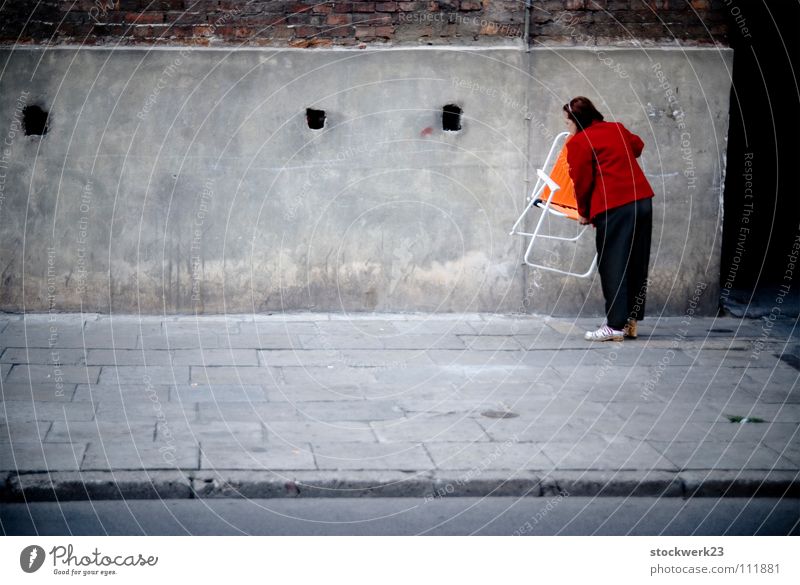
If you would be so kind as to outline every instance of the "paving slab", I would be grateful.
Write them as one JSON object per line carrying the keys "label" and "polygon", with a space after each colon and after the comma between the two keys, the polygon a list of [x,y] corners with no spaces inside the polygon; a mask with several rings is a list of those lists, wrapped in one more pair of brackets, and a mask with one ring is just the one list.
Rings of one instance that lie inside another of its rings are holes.
{"label": "paving slab", "polygon": [[0,442],[0,471],[30,472],[56,470],[79,470],[86,448],[86,443],[44,443],[37,441],[24,440],[26,441]]}
{"label": "paving slab", "polygon": [[[541,318],[529,319],[523,318],[494,318],[485,320],[481,322],[473,322],[472,326],[476,334],[481,335],[500,335],[529,336],[536,337],[548,335],[555,337],[553,330],[544,323]],[[559,339],[564,336],[558,335]]]}
{"label": "paving slab", "polygon": [[669,459],[664,456],[648,442],[639,441],[621,437],[616,437],[605,441],[557,442],[549,441],[541,445],[543,452],[553,462],[556,469],[567,470],[677,470],[678,466]]}
{"label": "paving slab", "polygon": [[295,367],[285,366],[275,368],[276,373],[276,380],[285,385],[294,387],[304,385],[325,388],[335,388],[340,387],[349,388],[355,385],[371,384],[377,381],[380,374],[386,370],[376,367],[351,367],[341,362],[327,366],[299,366]]}
{"label": "paving slab", "polygon": [[33,384],[62,382],[66,384],[89,383],[96,383],[100,374],[100,368],[95,366],[74,366],[51,364],[46,365],[16,364],[5,378],[7,383],[29,383]]}
{"label": "paving slab", "polygon": [[201,422],[226,422],[232,424],[240,422],[261,422],[265,423],[275,421],[296,421],[304,419],[291,403],[278,403],[274,402],[256,403],[235,402],[231,403],[202,403],[197,403],[197,420]]}
{"label": "paving slab", "polygon": [[224,441],[203,441],[201,468],[214,470],[225,469],[264,470],[304,470],[317,468],[309,445],[288,445],[284,443],[269,443],[265,442],[251,443],[241,443],[236,441],[226,440]]}
{"label": "paving slab", "polygon": [[521,364],[527,353],[522,351],[470,350],[441,350],[434,349],[424,352],[427,356],[434,364],[441,365],[472,366],[487,366],[491,365],[502,366],[513,366]]}
{"label": "paving slab", "polygon": [[193,349],[201,348],[206,349],[212,349],[225,347],[222,337],[215,333],[201,333],[201,334],[185,332],[162,332],[138,336],[137,343],[132,347],[150,350]]}
{"label": "paving slab", "polygon": [[553,463],[543,452],[540,445],[529,443],[514,443],[509,441],[498,443],[462,442],[438,443],[425,443],[426,447],[438,469],[445,470],[461,470],[469,473],[469,477],[479,476],[489,470],[548,470],[553,469]]}
{"label": "paving slab", "polygon": [[327,336],[367,336],[376,338],[378,340],[386,336],[396,335],[403,330],[397,326],[397,320],[373,319],[342,319],[338,318],[333,320],[315,322],[317,333]]}
{"label": "paving slab", "polygon": [[477,333],[476,327],[481,324],[481,320],[460,320],[456,319],[450,320],[435,319],[417,319],[393,322],[393,326],[397,333],[405,335],[450,335],[473,334]]}
{"label": "paving slab", "polygon": [[694,442],[674,442],[667,443],[656,441],[648,441],[652,446],[681,469],[770,470],[791,470],[796,468],[795,464],[773,449],[755,442],[704,442],[699,444]]}
{"label": "paving slab", "polygon": [[55,401],[9,401],[0,403],[0,422],[52,421],[57,420],[85,420],[92,420],[95,415],[96,404]]}
{"label": "paving slab", "polygon": [[283,422],[279,421],[271,422],[264,422],[265,434],[269,442],[295,444],[305,443],[346,442],[369,443],[377,442],[376,434],[368,422],[360,421],[305,421]]}
{"label": "paving slab", "polygon": [[316,401],[293,403],[299,414],[310,420],[321,421],[365,421],[388,420],[404,417],[404,413],[395,400],[341,400],[324,402]]}
{"label": "paving slab", "polygon": [[261,350],[257,352],[260,360],[260,364],[264,366],[290,366],[297,367],[320,366],[326,366],[330,364],[343,363],[342,351],[336,348],[326,349],[307,349],[298,348],[286,350],[282,349],[268,350]]}
{"label": "paving slab", "polygon": [[4,383],[0,389],[0,400],[29,402],[33,401],[38,402],[46,401],[59,402],[68,402],[73,400],[77,385],[51,381],[52,382],[22,383]]}
{"label": "paving slab", "polygon": [[187,382],[208,385],[215,385],[219,384],[228,385],[240,384],[245,385],[268,385],[277,383],[280,379],[280,371],[275,368],[250,366],[214,366],[210,365],[204,366],[199,365],[180,368],[191,368],[191,374],[190,379],[176,380],[177,384]]}
{"label": "paving slab", "polygon": [[500,418],[494,419],[484,416],[480,416],[477,421],[493,441],[514,441],[520,443],[542,443],[550,441],[565,442],[579,440],[587,433],[591,431],[595,419],[583,419],[576,417],[526,415],[513,418]]}
{"label": "paving slab", "polygon": [[170,388],[169,395],[170,402],[178,402],[182,403],[193,402],[246,402],[250,403],[267,401],[267,394],[263,386],[257,385],[233,384],[190,384],[188,385],[177,385]]}
{"label": "paving slab", "polygon": [[382,385],[395,387],[400,385],[411,386],[444,387],[457,383],[466,383],[470,378],[466,368],[458,366],[442,366],[424,365],[422,366],[415,366],[391,368],[377,368],[372,371],[374,380],[378,385]]}
{"label": "paving slab", "polygon": [[[98,382],[102,384],[146,384],[156,380],[162,383],[172,384],[189,383],[189,366],[145,366],[107,365],[102,367],[98,378],[89,382]],[[85,378],[77,382],[86,382]]]}
{"label": "paving slab", "polygon": [[433,469],[434,465],[424,448],[420,444],[402,443],[367,443],[335,442],[329,441],[322,444],[313,444],[314,454],[318,469],[359,470],[419,470],[423,471]]}
{"label": "paving slab", "polygon": [[479,423],[472,418],[450,415],[420,414],[406,418],[371,423],[372,427],[380,442],[391,443],[486,442],[490,441],[490,437]]}
{"label": "paving slab", "polygon": [[432,383],[424,379],[421,383],[414,383],[410,381],[406,384],[385,384],[378,382],[374,384],[362,385],[353,389],[362,393],[361,397],[371,400],[386,400],[407,399],[430,400],[463,397],[455,385],[448,382],[438,383]]}
{"label": "paving slab", "polygon": [[187,365],[196,366],[203,366],[207,365],[220,366],[258,366],[259,362],[257,353],[255,349],[177,349],[172,351],[172,363],[176,366],[183,366]]}
{"label": "paving slab", "polygon": [[121,406],[118,401],[101,401],[95,404],[96,408],[95,419],[102,421],[124,423],[139,423],[148,422],[196,420],[198,411],[198,403],[165,403],[155,400],[145,400],[132,404],[125,403]]}
{"label": "paving slab", "polygon": [[158,422],[155,426],[155,442],[181,442],[190,443],[217,442],[230,440],[247,443],[262,443],[266,437],[266,432],[264,426],[261,422],[221,421],[195,420],[197,421],[184,421]]}
{"label": "paving slab", "polygon": [[20,422],[13,421],[9,422],[4,422],[0,423],[0,442],[12,442],[30,440],[34,440],[38,441],[43,440],[47,433],[53,423],[49,421],[30,421]]}
{"label": "paving slab", "polygon": [[11,364],[68,365],[96,365],[85,361],[86,351],[82,349],[66,349],[54,348],[50,349],[30,347],[7,347],[0,357],[0,362]]}
{"label": "paving slab", "polygon": [[731,441],[760,442],[773,445],[790,445],[800,443],[800,426],[796,423],[743,423],[721,422],[708,425],[708,435],[703,440],[720,441],[724,442]]}
{"label": "paving slab", "polygon": [[397,407],[407,416],[423,413],[438,414],[449,414],[474,416],[479,414],[488,408],[497,406],[497,402],[492,401],[488,402],[483,400],[471,400],[456,398],[444,398],[436,400],[430,400],[408,399],[400,398],[396,400]]}
{"label": "paving slab", "polygon": [[[305,320],[267,321],[261,321],[259,315],[254,315],[256,321],[250,322],[242,322],[239,326],[239,335],[246,336],[253,336],[268,337],[272,335],[295,336],[302,334],[307,334],[312,335],[320,332],[320,323],[325,323],[327,319],[322,320],[307,318]],[[334,331],[338,330],[334,327]]]}
{"label": "paving slab", "polygon": [[493,335],[482,334],[478,335],[461,335],[460,338],[469,350],[486,351],[494,350],[497,351],[517,351],[523,349],[519,342],[510,335]]}
{"label": "paving slab", "polygon": [[[0,481],[0,498],[83,499],[90,497],[329,497],[345,494],[364,496],[515,495],[542,497],[560,494],[639,496],[800,495],[800,377],[796,331],[774,327],[765,339],[763,323],[733,318],[695,318],[687,329],[680,318],[645,319],[639,340],[610,344],[586,344],[581,335],[601,322],[595,318],[564,319],[534,315],[323,313],[255,315],[60,315],[50,331],[49,315],[0,315],[0,461],[5,466]],[[745,415],[750,422],[730,422]]]}
{"label": "paving slab", "polygon": [[137,349],[89,349],[88,354],[85,359],[85,363],[89,365],[114,366],[169,366],[173,363],[169,351],[164,351]]}
{"label": "paving slab", "polygon": [[89,444],[80,469],[89,471],[100,470],[146,470],[183,469],[197,469],[199,464],[199,448],[196,444],[188,443],[176,443],[160,441],[156,442],[133,441],[129,439],[120,439],[112,441],[94,442]]}
{"label": "paving slab", "polygon": [[308,350],[326,350],[334,348],[337,350],[344,349],[383,349],[384,345],[381,339],[373,335],[365,334],[353,334],[347,335],[318,333],[312,335],[300,334],[298,337],[302,348]]}
{"label": "paving slab", "polygon": [[410,368],[408,367],[431,365],[431,361],[424,351],[416,350],[387,349],[381,351],[371,350],[341,349],[343,363],[351,367],[364,367],[368,366],[384,368]]}
{"label": "paving slab", "polygon": [[157,401],[162,402],[168,402],[171,385],[163,384],[156,385],[139,383],[141,384],[77,384],[73,397],[73,402],[87,402],[96,404],[102,402],[106,405],[112,403],[116,404],[117,408],[122,408],[123,404],[129,406]]}
{"label": "paving slab", "polygon": [[47,434],[44,438],[45,443],[77,443],[100,442],[127,440],[146,443],[153,442],[155,435],[155,423],[141,423],[121,424],[114,422],[88,421],[54,421]]}
{"label": "paving slab", "polygon": [[[794,433],[788,442],[781,440],[774,440],[766,439],[762,444],[776,453],[778,453],[784,460],[788,460],[796,466],[800,466],[800,435]],[[792,468],[797,470],[797,467]]]}
{"label": "paving slab", "polygon": [[361,400],[365,398],[364,386],[352,382],[347,385],[324,385],[310,381],[305,384],[283,384],[272,386],[267,386],[265,390],[267,398],[270,402],[285,402],[289,403],[317,401],[321,402],[343,400]]}
{"label": "paving slab", "polygon": [[299,338],[299,334],[264,333],[250,332],[220,336],[219,342],[222,348],[264,350],[277,349],[298,350],[303,348]]}
{"label": "paving slab", "polygon": [[440,334],[399,334],[382,338],[383,346],[388,349],[411,349],[416,350],[439,349],[454,349],[461,350],[467,347],[463,339],[457,335],[444,333]]}

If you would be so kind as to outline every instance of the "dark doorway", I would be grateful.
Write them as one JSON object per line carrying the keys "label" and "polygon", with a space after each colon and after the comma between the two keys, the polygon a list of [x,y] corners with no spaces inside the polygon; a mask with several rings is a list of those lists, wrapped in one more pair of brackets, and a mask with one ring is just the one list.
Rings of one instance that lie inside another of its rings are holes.
{"label": "dark doorway", "polygon": [[729,8],[731,45],[734,49],[733,86],[731,94],[729,139],[724,197],[724,218],[721,272],[721,308],[735,315],[756,317],[779,311],[781,316],[797,316],[800,296],[800,258],[791,259],[800,231],[800,202],[796,174],[800,168],[800,68],[800,46],[796,29],[800,16],[800,2],[765,2],[740,3],[735,10]]}

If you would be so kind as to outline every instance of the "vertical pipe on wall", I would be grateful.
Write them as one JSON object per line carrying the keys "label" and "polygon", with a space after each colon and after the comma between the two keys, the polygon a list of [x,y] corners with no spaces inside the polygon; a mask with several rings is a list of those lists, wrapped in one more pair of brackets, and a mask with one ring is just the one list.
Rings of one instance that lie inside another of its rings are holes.
{"label": "vertical pipe on wall", "polygon": [[530,14],[532,7],[531,0],[526,0],[525,5],[524,30],[524,36],[523,41],[526,49],[526,53],[530,51],[529,35],[530,31]]}

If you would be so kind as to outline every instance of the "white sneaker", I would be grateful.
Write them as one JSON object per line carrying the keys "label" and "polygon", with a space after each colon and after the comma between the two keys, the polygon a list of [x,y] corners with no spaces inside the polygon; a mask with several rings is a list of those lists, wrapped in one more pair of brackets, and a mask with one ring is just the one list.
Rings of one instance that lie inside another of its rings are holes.
{"label": "white sneaker", "polygon": [[624,333],[622,330],[616,330],[611,328],[606,324],[605,324],[595,331],[587,331],[584,336],[584,339],[588,341],[596,341],[600,342],[605,341],[623,341]]}

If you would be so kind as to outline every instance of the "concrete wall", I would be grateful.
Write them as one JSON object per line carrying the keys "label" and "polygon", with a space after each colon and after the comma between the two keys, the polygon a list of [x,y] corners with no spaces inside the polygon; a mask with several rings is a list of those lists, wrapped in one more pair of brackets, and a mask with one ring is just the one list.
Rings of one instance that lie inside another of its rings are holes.
{"label": "concrete wall", "polygon": [[[603,55],[587,50],[453,49],[321,50],[81,50],[63,49],[2,50],[0,88],[1,155],[0,260],[3,282],[0,305],[5,310],[69,310],[129,312],[229,312],[303,309],[342,311],[531,311],[564,314],[602,312],[598,283],[554,276],[520,266],[524,241],[507,236],[552,136],[561,129],[560,105],[575,94],[591,95],[608,118],[622,120],[648,143],[642,160],[657,192],[650,310],[682,314],[699,280],[709,284],[703,298],[706,313],[716,307],[723,171],[728,112],[730,50],[607,50]],[[51,113],[46,136],[23,136],[18,124],[22,105],[39,104]],[[462,131],[446,132],[441,129],[441,107],[452,102],[464,108]],[[309,130],[304,116],[307,106],[327,111],[325,129]],[[575,261],[591,257],[589,241]],[[552,251],[563,261],[569,252],[559,246]]]}

